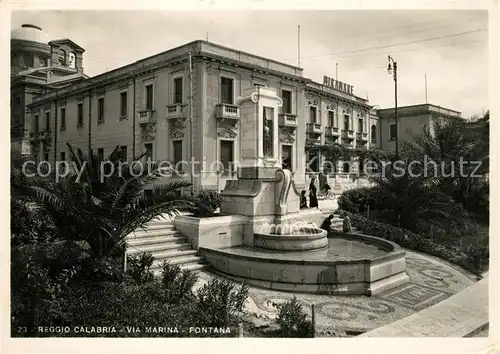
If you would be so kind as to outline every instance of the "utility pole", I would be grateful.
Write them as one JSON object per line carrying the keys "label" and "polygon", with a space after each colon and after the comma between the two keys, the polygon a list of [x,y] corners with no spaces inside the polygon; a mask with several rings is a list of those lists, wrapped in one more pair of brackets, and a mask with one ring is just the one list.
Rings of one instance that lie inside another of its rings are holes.
{"label": "utility pole", "polygon": [[300,24],[298,27],[298,67],[300,67]]}
{"label": "utility pole", "polygon": [[396,130],[395,145],[396,161],[399,157],[399,153],[398,142],[399,138],[398,121],[398,113],[397,92],[397,64],[391,56],[388,56],[389,64],[388,63],[388,68],[387,70],[389,74],[393,73],[394,87],[395,111],[395,126]]}
{"label": "utility pole", "polygon": [[427,94],[427,76],[425,73],[425,100],[426,104],[428,103]]}
{"label": "utility pole", "polygon": [[193,53],[189,52],[189,107],[190,139],[190,160],[191,190],[191,196],[194,196],[194,163],[193,142],[193,89],[192,80],[193,82],[192,73],[192,54]]}

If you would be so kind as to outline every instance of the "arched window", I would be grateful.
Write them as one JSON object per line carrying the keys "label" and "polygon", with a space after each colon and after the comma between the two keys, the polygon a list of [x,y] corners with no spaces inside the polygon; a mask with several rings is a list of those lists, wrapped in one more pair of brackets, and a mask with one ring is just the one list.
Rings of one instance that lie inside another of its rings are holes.
{"label": "arched window", "polygon": [[66,66],[66,53],[63,49],[59,49],[58,55],[58,59],[60,64]]}
{"label": "arched window", "polygon": [[344,162],[343,165],[343,172],[345,173],[349,173],[350,171],[350,166],[349,162]]}
{"label": "arched window", "polygon": [[377,140],[376,135],[377,132],[376,125],[372,125],[371,128],[371,141],[372,143],[376,143]]}
{"label": "arched window", "polygon": [[71,52],[69,55],[69,67],[71,68],[75,68],[76,64],[76,57],[75,53]]}

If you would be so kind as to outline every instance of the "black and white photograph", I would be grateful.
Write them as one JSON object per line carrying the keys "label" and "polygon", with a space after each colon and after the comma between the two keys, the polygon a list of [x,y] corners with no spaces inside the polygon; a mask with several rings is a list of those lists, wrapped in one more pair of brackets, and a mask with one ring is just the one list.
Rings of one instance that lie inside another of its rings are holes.
{"label": "black and white photograph", "polygon": [[331,339],[328,350],[335,351],[336,339],[387,338],[483,338],[483,349],[499,340],[490,327],[490,181],[490,128],[491,94],[492,66],[491,9],[362,9],[267,9],[263,1],[258,8],[159,9],[12,9],[10,16],[10,71],[10,210],[10,246],[10,280],[4,287],[9,294],[10,311],[10,339],[43,338],[276,338]]}

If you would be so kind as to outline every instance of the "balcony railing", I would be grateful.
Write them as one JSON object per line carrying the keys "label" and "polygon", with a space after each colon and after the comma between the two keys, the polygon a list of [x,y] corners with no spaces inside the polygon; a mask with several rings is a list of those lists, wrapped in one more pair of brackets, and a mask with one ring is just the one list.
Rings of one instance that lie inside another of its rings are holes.
{"label": "balcony railing", "polygon": [[321,124],[315,123],[307,123],[307,133],[318,135],[322,135]]}
{"label": "balcony railing", "polygon": [[279,114],[279,126],[282,127],[296,128],[297,126],[297,119],[296,115],[295,115],[287,113],[283,114]]}
{"label": "balcony railing", "polygon": [[47,131],[42,131],[38,133],[39,138],[40,140],[44,140],[50,138],[49,132]]}
{"label": "balcony railing", "polygon": [[138,112],[137,117],[137,122],[140,124],[145,124],[150,123],[154,121],[153,112],[152,110],[146,110]]}
{"label": "balcony railing", "polygon": [[352,140],[354,139],[354,131],[352,130],[344,130],[342,133],[342,137],[345,139]]}
{"label": "balcony railing", "polygon": [[187,105],[185,104],[173,104],[167,106],[167,119],[186,118],[187,118]]}
{"label": "balcony railing", "polygon": [[227,104],[223,103],[221,104],[217,104],[216,107],[216,118],[219,119],[226,119],[239,120],[240,118],[240,107],[235,105]]}
{"label": "balcony railing", "polygon": [[357,133],[356,135],[357,141],[366,142],[368,141],[368,134],[366,133]]}
{"label": "balcony railing", "polygon": [[334,127],[330,126],[325,128],[326,135],[329,136],[338,137],[339,135],[339,129],[338,127]]}

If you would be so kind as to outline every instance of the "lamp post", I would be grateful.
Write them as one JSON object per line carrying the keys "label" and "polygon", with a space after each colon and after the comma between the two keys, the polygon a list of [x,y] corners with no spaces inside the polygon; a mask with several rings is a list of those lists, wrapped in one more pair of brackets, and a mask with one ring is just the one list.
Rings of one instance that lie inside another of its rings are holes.
{"label": "lamp post", "polygon": [[395,108],[395,126],[396,130],[395,145],[396,160],[397,160],[399,156],[398,141],[399,136],[398,123],[398,114],[397,93],[397,64],[391,56],[387,56],[389,61],[387,70],[388,74],[393,74],[394,86],[395,92],[394,90]]}

